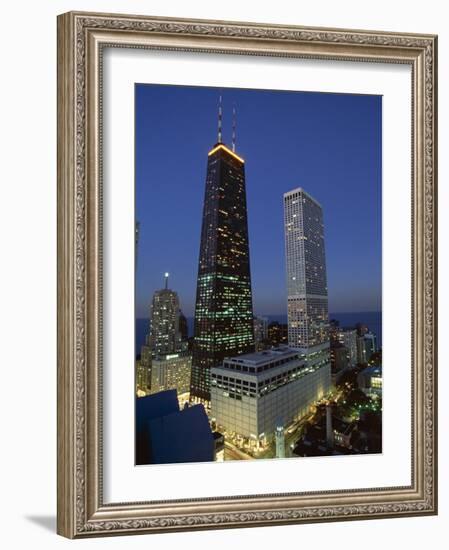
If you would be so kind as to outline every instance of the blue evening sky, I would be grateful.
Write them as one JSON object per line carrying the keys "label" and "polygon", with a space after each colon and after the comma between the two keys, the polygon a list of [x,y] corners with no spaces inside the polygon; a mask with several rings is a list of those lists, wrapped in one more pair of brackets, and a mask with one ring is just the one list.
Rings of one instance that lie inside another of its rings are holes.
{"label": "blue evening sky", "polygon": [[136,317],[147,317],[153,292],[162,287],[164,271],[170,272],[170,287],[178,292],[184,314],[193,317],[205,182],[207,154],[217,140],[217,108],[219,94],[223,94],[223,141],[230,145],[232,104],[237,108],[237,153],[245,158],[251,270],[254,313],[262,315],[281,315],[286,313],[286,292],[283,223],[283,193],[300,186],[321,203],[323,209],[330,313],[381,311],[381,96],[206,88],[139,84],[135,87],[136,218],[140,223],[136,285]]}

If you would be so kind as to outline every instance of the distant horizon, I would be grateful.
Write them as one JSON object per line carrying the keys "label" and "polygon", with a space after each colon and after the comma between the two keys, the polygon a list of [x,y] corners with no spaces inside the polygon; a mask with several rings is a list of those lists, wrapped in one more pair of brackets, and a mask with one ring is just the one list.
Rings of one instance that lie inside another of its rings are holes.
{"label": "distant horizon", "polygon": [[[329,317],[333,315],[351,314],[352,315],[373,313],[382,314],[382,310],[369,310],[365,311],[334,311],[329,313]],[[256,317],[274,317],[287,316],[287,312],[283,313],[254,313],[253,315]],[[149,319],[149,315],[145,317],[137,316],[136,317],[137,320],[145,320]],[[183,314],[188,318],[194,318],[194,314],[186,315],[184,311],[180,308]]]}
{"label": "distant horizon", "polygon": [[[341,327],[354,327],[359,322],[364,323],[368,326],[369,330],[375,333],[377,340],[378,346],[382,348],[382,311],[367,311],[365,312],[331,312],[329,315],[329,320],[336,318],[340,323]],[[150,320],[149,316],[136,318],[135,323],[135,346],[136,354],[139,354],[141,347],[144,343],[148,330]],[[270,322],[276,321],[280,322],[287,323],[287,313],[283,314],[258,314],[261,316],[267,317]],[[194,316],[186,315],[188,325],[189,337],[193,337],[193,326]]]}
{"label": "distant horizon", "polygon": [[[333,311],[329,313],[329,319],[330,321],[333,315],[365,315],[369,313],[376,313],[382,315],[382,309],[374,310],[375,309],[368,311]],[[254,317],[287,317],[287,312],[283,313],[253,313]],[[195,314],[190,315],[186,315],[182,308],[180,308],[184,316],[188,319],[195,319]],[[145,317],[136,317],[136,321],[145,321],[151,318],[149,315]]]}

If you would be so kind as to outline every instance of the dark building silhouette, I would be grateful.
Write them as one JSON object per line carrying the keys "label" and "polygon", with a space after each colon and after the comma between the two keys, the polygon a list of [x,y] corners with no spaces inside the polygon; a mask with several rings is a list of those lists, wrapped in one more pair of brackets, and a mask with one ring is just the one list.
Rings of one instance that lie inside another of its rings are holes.
{"label": "dark building silhouette", "polygon": [[288,344],[288,325],[274,321],[269,324],[267,330],[269,344],[276,347],[282,344]]}
{"label": "dark building silhouette", "polygon": [[338,320],[332,319],[329,322],[329,331],[330,343],[339,343],[340,324]]}
{"label": "dark building silhouette", "polygon": [[183,341],[187,341],[188,339],[188,324],[187,319],[181,310],[180,309],[179,316],[179,330]]}
{"label": "dark building silhouette", "polygon": [[343,370],[348,367],[348,351],[346,347],[342,343],[338,342],[332,342],[330,349],[331,372],[334,376]]}
{"label": "dark building silhouette", "polygon": [[214,434],[211,430],[205,410],[202,405],[196,405],[180,410],[176,390],[172,389],[136,399],[136,464],[157,464],[214,461],[217,444],[221,434]]}
{"label": "dark building silhouette", "polygon": [[252,302],[245,180],[245,160],[235,153],[235,135],[231,149],[221,141],[221,103],[220,101],[218,142],[208,154],[207,172],[202,224],[196,299],[191,386],[191,400],[195,402],[210,402],[210,369],[222,363],[224,357],[235,356],[254,351],[253,309]]}

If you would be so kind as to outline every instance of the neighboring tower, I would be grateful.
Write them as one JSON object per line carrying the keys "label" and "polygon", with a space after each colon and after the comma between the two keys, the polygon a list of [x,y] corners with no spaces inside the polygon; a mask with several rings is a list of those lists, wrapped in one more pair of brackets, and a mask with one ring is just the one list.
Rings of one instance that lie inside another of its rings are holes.
{"label": "neighboring tower", "polygon": [[268,338],[268,320],[266,317],[256,316],[254,318],[254,329],[255,345],[256,351],[259,351],[265,349]]}
{"label": "neighboring tower", "polygon": [[186,316],[185,316],[181,310],[180,309],[179,324],[179,328],[181,335],[181,337],[183,341],[187,341],[188,339],[188,324]]}
{"label": "neighboring tower", "polygon": [[168,280],[169,274],[165,273],[165,288],[154,292],[150,314],[151,323],[149,345],[154,354],[169,354],[179,352],[181,344],[181,335],[179,327],[180,307],[178,294],[168,288]]}
{"label": "neighboring tower", "polygon": [[[191,391],[191,401],[210,403],[210,368],[222,363],[224,358],[254,351],[253,317],[245,181],[245,161],[222,142],[222,109],[220,97],[218,132],[218,142],[208,154],[205,195],[203,211],[195,312]],[[233,146],[235,149],[235,122],[234,124]]]}
{"label": "neighboring tower", "polygon": [[326,394],[331,388],[330,339],[328,313],[328,300],[324,237],[324,230],[322,209],[319,203],[300,187],[284,194],[285,253],[286,255],[287,287],[288,337],[289,346],[302,349],[306,355],[308,368],[320,371],[320,381],[316,396]]}
{"label": "neighboring tower", "polygon": [[377,350],[377,339],[375,334],[371,332],[367,332],[364,336],[366,353],[366,359],[367,361],[371,358],[372,354],[376,352]]}
{"label": "neighboring tower", "polygon": [[323,218],[321,205],[300,187],[284,194],[285,247],[287,276],[288,338],[289,346],[297,348],[308,348],[329,342],[328,299],[325,255]]}

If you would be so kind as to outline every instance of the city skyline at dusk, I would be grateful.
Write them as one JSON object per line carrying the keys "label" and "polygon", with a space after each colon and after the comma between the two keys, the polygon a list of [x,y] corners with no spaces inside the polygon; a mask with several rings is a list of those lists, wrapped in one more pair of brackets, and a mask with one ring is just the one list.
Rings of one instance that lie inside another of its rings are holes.
{"label": "city skyline at dusk", "polygon": [[217,140],[217,107],[219,94],[223,94],[223,142],[230,144],[232,110],[234,103],[237,111],[237,151],[246,161],[248,216],[253,305],[255,314],[278,315],[286,312],[286,288],[282,214],[284,193],[296,187],[302,187],[316,198],[323,207],[330,312],[381,311],[381,97],[310,93],[136,85],[136,218],[139,222],[139,235],[136,286],[136,318],[147,318],[153,292],[162,287],[164,272],[170,272],[170,286],[178,292],[182,309],[186,316],[193,317],[196,290],[202,207],[204,196],[205,158]]}
{"label": "city skyline at dusk", "polygon": [[[380,234],[380,147],[371,141],[380,139],[380,101],[373,98],[235,90],[229,91],[166,87],[165,94],[156,98],[159,88],[145,87],[142,98],[136,90],[136,192],[137,294],[135,387],[136,391],[136,464],[284,458],[382,452],[382,380],[381,349],[376,338],[382,327],[368,321],[361,311],[349,326],[337,317],[329,320],[329,297],[346,310],[380,309],[381,238]],[[139,319],[139,307],[145,313],[146,294],[154,290],[149,319]],[[206,130],[203,114],[210,110],[216,131]],[[269,318],[272,311],[287,313],[287,323]],[[190,298],[195,298],[194,329],[191,334],[188,320],[192,315]],[[207,170],[197,165],[197,151],[203,151]],[[164,289],[153,277],[159,271],[164,273]],[[156,105],[166,124],[157,127]],[[139,335],[142,322],[146,324],[144,338]],[[192,136],[186,135],[186,123],[191,125]],[[213,138],[206,143],[202,137],[209,132]],[[177,137],[167,142],[169,130]],[[329,257],[334,270],[328,273]],[[246,139],[239,141],[239,128]],[[196,288],[189,288],[193,276]],[[335,140],[334,128],[341,129]],[[258,125],[263,121],[265,134]]]}

